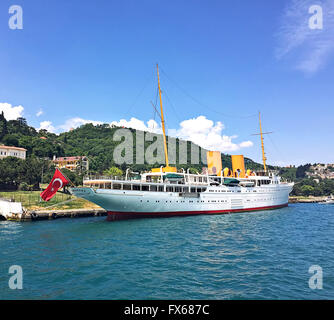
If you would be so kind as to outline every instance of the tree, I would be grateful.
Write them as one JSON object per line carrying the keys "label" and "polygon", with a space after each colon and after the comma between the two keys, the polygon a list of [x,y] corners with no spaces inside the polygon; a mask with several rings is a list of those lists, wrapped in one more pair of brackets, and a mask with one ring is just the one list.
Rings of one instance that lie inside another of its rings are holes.
{"label": "tree", "polygon": [[123,175],[123,171],[120,169],[114,166],[114,167],[109,168],[109,169],[104,171],[103,173],[106,175],[116,177],[114,176],[121,177]]}
{"label": "tree", "polygon": [[2,140],[5,145],[12,146],[18,146],[19,144],[18,136],[14,134],[7,134],[7,136],[6,134]]}
{"label": "tree", "polygon": [[7,121],[4,116],[4,112],[2,111],[0,115],[0,142],[3,139],[6,134],[8,134]]}
{"label": "tree", "polygon": [[39,190],[39,184],[41,181],[41,175],[43,166],[48,166],[44,164],[49,162],[35,157],[30,157],[25,160],[14,157],[6,157],[0,161],[0,189],[5,190],[15,190],[24,183],[34,190]]}
{"label": "tree", "polygon": [[21,117],[17,118],[17,120],[21,126],[27,126],[27,120],[25,118]]}
{"label": "tree", "polygon": [[303,185],[301,188],[302,195],[306,196],[310,196],[312,193],[313,195],[314,189],[315,188],[309,185]]}
{"label": "tree", "polygon": [[296,173],[296,178],[305,178],[306,174],[306,173],[311,166],[311,164],[305,164],[307,165],[302,165],[297,168]]}

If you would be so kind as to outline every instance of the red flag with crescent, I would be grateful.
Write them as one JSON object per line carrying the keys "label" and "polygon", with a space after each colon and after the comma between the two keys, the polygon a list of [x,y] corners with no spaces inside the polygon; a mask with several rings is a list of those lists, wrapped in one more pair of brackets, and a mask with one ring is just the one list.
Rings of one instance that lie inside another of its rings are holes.
{"label": "red flag with crescent", "polygon": [[49,201],[56,193],[58,190],[59,189],[67,185],[69,182],[65,176],[63,175],[59,169],[56,169],[55,173],[51,181],[46,189],[40,194],[41,198],[45,201]]}

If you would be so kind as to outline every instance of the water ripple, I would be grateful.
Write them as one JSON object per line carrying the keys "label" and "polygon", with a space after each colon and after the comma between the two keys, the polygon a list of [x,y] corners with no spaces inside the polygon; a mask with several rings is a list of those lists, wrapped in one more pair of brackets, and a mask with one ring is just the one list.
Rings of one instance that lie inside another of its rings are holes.
{"label": "water ripple", "polygon": [[[110,223],[103,218],[64,219],[34,223],[0,222],[0,299],[307,299],[334,299],[334,262],[333,219],[334,207],[315,204],[296,204],[280,210],[264,212],[209,216],[198,216],[179,218],[122,221]],[[24,290],[11,290],[6,287],[8,282],[8,267],[14,264],[21,265],[24,272]],[[311,290],[308,286],[309,277],[308,268],[314,264],[322,266],[324,273],[323,290]]]}

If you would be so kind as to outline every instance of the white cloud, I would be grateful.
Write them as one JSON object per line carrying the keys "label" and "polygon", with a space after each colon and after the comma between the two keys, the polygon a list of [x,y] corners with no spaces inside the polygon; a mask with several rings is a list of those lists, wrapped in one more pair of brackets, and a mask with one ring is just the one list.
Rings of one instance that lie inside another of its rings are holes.
{"label": "white cloud", "polygon": [[131,128],[139,130],[146,131],[154,133],[162,133],[162,129],[161,128],[156,121],[152,119],[150,120],[145,124],[145,122],[136,118],[132,117],[129,121],[122,119],[119,121],[114,121],[110,124],[121,127]]}
{"label": "white cloud", "polygon": [[55,129],[56,130],[54,126],[53,126],[51,121],[44,121],[40,123],[40,127],[37,129],[39,130],[43,129],[53,133],[55,133]]}
{"label": "white cloud", "polygon": [[[193,142],[206,149],[215,151],[228,152],[233,152],[243,148],[248,148],[253,146],[253,141],[243,141],[239,143],[233,142],[233,140],[239,137],[235,135],[229,136],[223,135],[224,125],[219,121],[215,123],[204,116],[198,116],[198,117],[182,121],[177,129],[168,129],[168,135]],[[118,121],[113,121],[110,125],[129,128],[161,134],[163,129],[161,127],[153,118],[146,122],[133,117],[130,120],[122,119]],[[73,128],[76,128],[84,124],[91,123],[95,125],[104,123],[100,121],[88,120],[80,118],[73,118],[68,120],[62,125],[55,127],[53,126],[51,121],[44,121],[40,123],[40,129],[45,129],[51,132],[59,132],[68,131]]]}
{"label": "white cloud", "polygon": [[69,131],[78,127],[85,124],[91,123],[94,125],[103,124],[103,122],[99,121],[91,120],[87,120],[80,118],[76,117],[78,118],[73,118],[66,120],[64,124],[55,127],[51,121],[44,121],[40,123],[40,128],[39,126],[38,130],[43,129],[53,133],[57,133]]}
{"label": "white cloud", "polygon": [[250,141],[244,141],[240,143],[235,143],[231,140],[238,138],[236,135],[232,136],[223,135],[222,132],[225,126],[219,121],[215,123],[204,116],[199,116],[196,118],[182,121],[180,124],[178,129],[170,129],[168,132],[169,135],[182,139],[191,141],[208,150],[226,152],[231,152],[239,150],[239,149],[253,146],[253,143]]}
{"label": "white cloud", "polygon": [[36,114],[37,117],[41,116],[44,112],[43,111],[41,108]]}
{"label": "white cloud", "polygon": [[[296,53],[291,59],[298,59],[295,62],[295,68],[309,74],[313,74],[325,66],[331,55],[334,54],[334,0],[328,0],[319,1],[309,0],[291,0],[284,12],[277,36],[279,45],[276,49],[276,55],[277,59],[282,59]],[[323,29],[309,29],[309,19],[313,14],[309,14],[309,8],[315,4],[320,5],[323,10]]]}
{"label": "white cloud", "polygon": [[0,103],[0,112],[4,112],[4,115],[7,120],[15,120],[18,118],[23,116],[23,112],[24,110],[23,106],[19,105],[20,106],[12,106],[11,104],[7,103]]}
{"label": "white cloud", "polygon": [[82,125],[86,124],[91,123],[94,125],[103,124],[103,122],[99,121],[91,120],[87,120],[77,117],[76,118],[72,118],[67,120],[66,121],[64,124],[57,127],[57,131],[68,131],[72,129],[74,129],[81,126]]}
{"label": "white cloud", "polygon": [[241,142],[239,145],[240,148],[244,148],[251,147],[253,146],[253,142],[251,141],[243,141],[245,142]]}

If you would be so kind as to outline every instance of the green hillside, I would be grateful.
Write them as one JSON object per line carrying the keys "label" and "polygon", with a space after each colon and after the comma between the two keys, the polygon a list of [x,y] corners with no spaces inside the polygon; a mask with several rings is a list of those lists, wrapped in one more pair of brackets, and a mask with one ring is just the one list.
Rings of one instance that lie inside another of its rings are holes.
{"label": "green hillside", "polygon": [[[124,171],[129,167],[134,171],[139,172],[163,165],[165,163],[146,164],[123,164],[119,166],[113,161],[113,154],[116,147],[122,142],[114,140],[114,133],[121,128],[111,127],[107,124],[97,125],[87,124],[73,130],[57,135],[44,130],[37,130],[27,124],[24,118],[7,121],[0,113],[0,143],[6,145],[27,148],[27,159],[23,160],[10,157],[0,160],[0,190],[37,190],[41,182],[48,183],[52,178],[55,168],[50,160],[55,156],[87,156],[89,160],[89,174],[100,174],[112,167],[119,167]],[[327,195],[334,192],[334,180],[320,179],[307,178],[306,172],[310,166],[310,164],[294,168],[285,168],[268,166],[269,169],[276,169],[283,178],[297,182],[292,194],[297,195]],[[194,164],[190,162],[191,143],[187,141],[187,164],[179,164],[178,145],[180,140],[176,139],[176,163],[176,167],[200,172],[205,165],[204,163]],[[71,172],[66,169],[62,171],[76,184],[80,184],[85,172]],[[262,169],[262,165],[245,157],[246,168],[255,170]],[[222,167],[231,167],[231,156],[222,153]],[[136,130],[130,128],[133,138],[133,154],[135,154],[136,142]],[[145,150],[153,142],[146,142],[144,146]]]}
{"label": "green hillside", "polygon": [[[57,157],[64,156],[87,156],[90,163],[90,172],[95,173],[101,173],[112,166],[117,166],[113,159],[113,153],[115,148],[120,142],[113,139],[115,131],[120,128],[116,127],[111,128],[108,124],[99,125],[87,124],[68,132],[62,133],[58,135],[42,130],[38,131],[34,128],[29,126],[24,118],[20,118],[16,120],[6,121],[2,114],[0,117],[0,143],[10,146],[17,146],[27,149],[27,157],[50,158],[51,160],[54,155]],[[201,171],[205,163],[191,164],[190,154],[191,150],[191,143],[187,141],[187,164],[179,164],[178,146],[179,140],[176,138],[176,165],[177,167],[186,169],[191,167]],[[163,165],[163,163],[158,163],[151,165],[146,163],[142,165],[131,164],[129,165],[125,164],[121,165],[122,170],[130,166],[134,171],[146,170],[158,166]],[[246,167],[252,169],[260,169],[261,165],[254,162],[250,159],[246,158]],[[223,167],[231,167],[231,159],[229,155],[222,154]],[[136,141],[136,130],[130,129],[133,135],[133,152],[135,155]],[[145,142],[145,151],[147,146],[153,142]]]}

